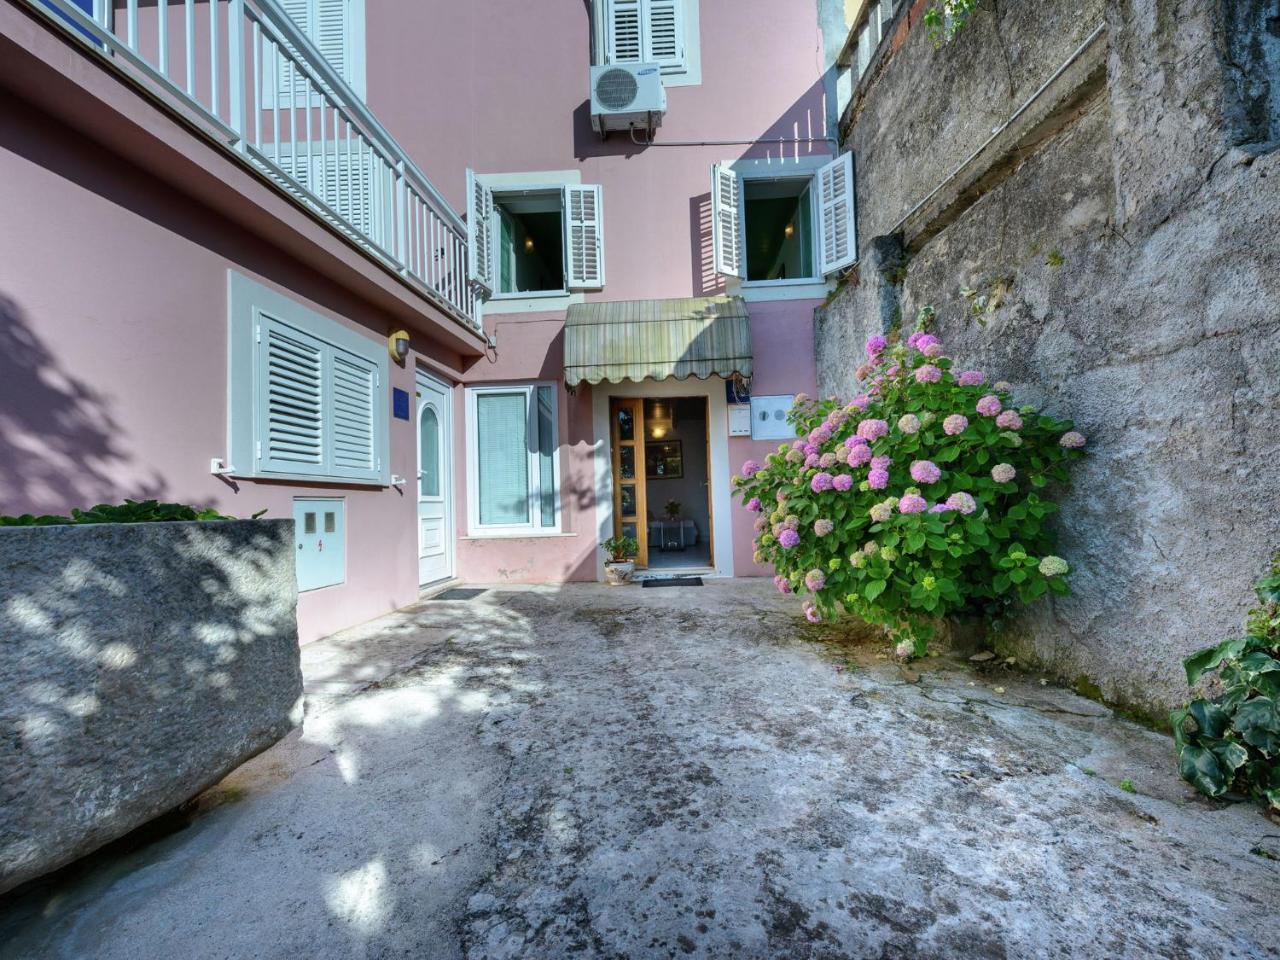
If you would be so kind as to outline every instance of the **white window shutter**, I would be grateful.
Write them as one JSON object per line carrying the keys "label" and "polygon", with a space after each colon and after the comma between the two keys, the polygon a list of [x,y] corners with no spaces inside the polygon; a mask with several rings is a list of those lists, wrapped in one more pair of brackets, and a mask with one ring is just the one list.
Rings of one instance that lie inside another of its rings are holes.
{"label": "white window shutter", "polygon": [[683,0],[644,0],[644,61],[659,64],[664,74],[684,71],[684,27],[682,18]]}
{"label": "white window shutter", "polygon": [[473,170],[467,169],[467,228],[468,250],[468,279],[487,296],[493,292],[495,281],[495,265],[493,227],[494,209],[491,189],[477,178]]}
{"label": "white window shutter", "polygon": [[604,252],[602,198],[601,187],[597,185],[568,185],[563,188],[563,200],[565,239],[565,269],[568,289],[598,289],[604,286]]}
{"label": "white window shutter", "polygon": [[258,470],[296,474],[321,474],[325,472],[325,417],[324,346],[322,342],[263,313],[259,318],[257,432]]}
{"label": "white window shutter", "polygon": [[348,43],[351,28],[350,17],[350,0],[314,0],[313,25],[307,34],[337,73],[345,79],[350,80],[349,48]]}
{"label": "white window shutter", "polygon": [[366,359],[335,348],[331,355],[327,409],[330,432],[329,448],[332,452],[331,474],[358,479],[377,479],[380,473],[377,450],[377,368]]}
{"label": "white window shutter", "polygon": [[605,59],[606,63],[641,62],[643,53],[643,17],[642,0],[603,0],[605,15],[604,29]]}
{"label": "white window shutter", "polygon": [[740,176],[726,165],[718,164],[712,168],[712,225],[715,269],[717,273],[738,277],[745,276],[742,235],[742,182]]}
{"label": "white window shutter", "polygon": [[824,277],[852,264],[856,258],[856,227],[853,158],[851,153],[845,153],[820,169],[816,175],[818,191],[820,232],[819,237],[821,271]]}

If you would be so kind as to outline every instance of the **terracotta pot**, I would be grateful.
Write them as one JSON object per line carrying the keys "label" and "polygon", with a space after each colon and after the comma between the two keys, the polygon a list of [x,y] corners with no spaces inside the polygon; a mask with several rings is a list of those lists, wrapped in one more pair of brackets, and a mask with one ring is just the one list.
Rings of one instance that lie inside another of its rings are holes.
{"label": "terracotta pot", "polygon": [[624,585],[632,582],[635,566],[634,559],[624,561],[606,561],[605,566],[606,580],[611,585]]}

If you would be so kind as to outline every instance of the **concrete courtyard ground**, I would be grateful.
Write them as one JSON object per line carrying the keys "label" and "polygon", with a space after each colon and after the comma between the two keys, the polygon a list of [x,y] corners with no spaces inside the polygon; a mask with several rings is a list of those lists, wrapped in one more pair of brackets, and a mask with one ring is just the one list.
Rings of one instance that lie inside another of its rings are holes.
{"label": "concrete courtyard ground", "polygon": [[702,588],[497,588],[467,602],[430,601],[303,649],[309,702],[305,728],[240,769],[144,845],[109,850],[0,905],[0,958],[196,958],[801,957],[1259,957],[1280,955],[1280,859],[1280,828],[1247,805],[1210,804],[1175,778],[1170,742],[1082,698],[1006,668],[941,657],[907,673],[877,656],[878,647],[804,626],[795,602],[761,581],[712,581]]}

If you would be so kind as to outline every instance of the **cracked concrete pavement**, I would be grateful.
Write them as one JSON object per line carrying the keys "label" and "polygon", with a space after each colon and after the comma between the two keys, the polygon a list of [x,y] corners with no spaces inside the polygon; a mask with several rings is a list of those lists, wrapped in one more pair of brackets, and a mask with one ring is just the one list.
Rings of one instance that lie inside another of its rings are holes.
{"label": "cracked concrete pavement", "polygon": [[1169,739],[1113,716],[1106,708],[1006,667],[939,657],[904,675],[868,639],[811,628],[766,581],[709,581],[703,589],[611,589],[594,584],[496,588],[469,602],[429,601],[303,649],[309,708],[304,728],[247,764],[144,842],[110,849],[0,904],[0,958],[181,958],[823,957],[1260,957],[1280,955],[1280,860],[1280,828],[1247,805],[1206,802],[1177,779]]}

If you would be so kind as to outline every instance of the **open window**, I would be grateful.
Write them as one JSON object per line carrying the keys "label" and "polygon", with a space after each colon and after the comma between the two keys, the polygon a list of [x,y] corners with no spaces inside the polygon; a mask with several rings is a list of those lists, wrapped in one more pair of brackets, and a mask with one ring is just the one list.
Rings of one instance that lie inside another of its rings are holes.
{"label": "open window", "polygon": [[492,186],[468,170],[468,236],[470,280],[486,295],[496,298],[552,296],[574,290],[597,289],[604,285],[602,199],[599,185],[558,184],[514,187]]}
{"label": "open window", "polygon": [[851,265],[856,258],[855,206],[852,155],[845,154],[811,173],[744,175],[725,163],[712,168],[713,238],[716,272],[754,283],[817,281]]}
{"label": "open window", "polygon": [[665,82],[676,85],[700,83],[698,0],[594,0],[593,4],[598,64],[633,63],[649,63],[658,65]]}

